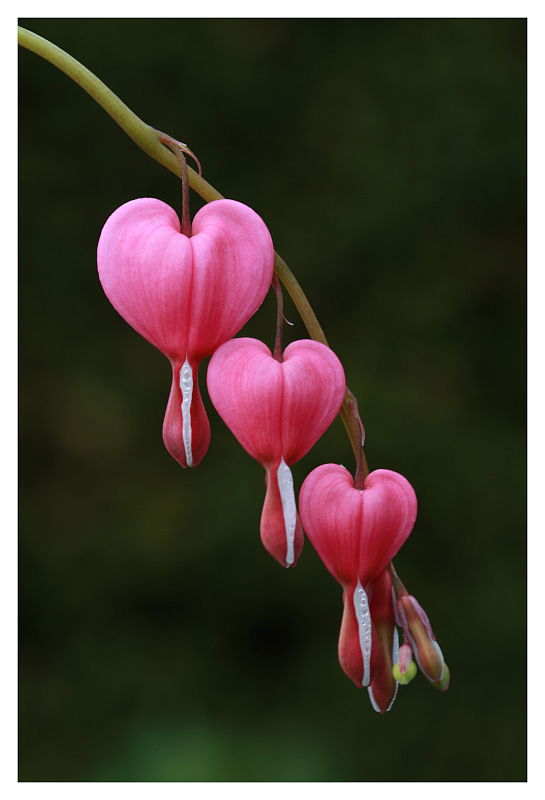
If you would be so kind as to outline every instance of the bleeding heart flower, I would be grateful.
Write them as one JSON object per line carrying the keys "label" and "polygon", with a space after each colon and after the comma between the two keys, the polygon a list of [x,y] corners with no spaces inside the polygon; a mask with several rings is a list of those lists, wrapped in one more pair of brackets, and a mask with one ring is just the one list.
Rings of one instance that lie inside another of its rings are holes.
{"label": "bleeding heart flower", "polygon": [[[362,490],[356,489],[351,475],[344,467],[332,464],[317,467],[306,479],[301,489],[299,500],[302,523],[307,534],[323,562],[343,588],[344,611],[339,642],[339,657],[342,668],[357,686],[369,686],[379,674],[385,656],[381,653],[380,636],[374,623],[372,594],[374,585],[380,582],[382,598],[376,607],[384,607],[384,577],[380,577],[387,565],[409,536],[416,518],[417,502],[414,491],[406,479],[393,471],[380,469],[369,474],[365,479]],[[392,616],[390,611],[379,613],[382,618]]]}
{"label": "bleeding heart flower", "polygon": [[271,236],[263,221],[253,210],[234,200],[211,201],[199,211],[193,220],[191,237],[181,234],[177,212],[158,199],[141,198],[127,203],[116,210],[105,223],[98,245],[98,267],[101,283],[111,303],[130,325],[169,358],[173,373],[172,385],[163,427],[163,438],[168,451],[183,466],[196,466],[205,454],[210,440],[210,428],[199,390],[197,375],[200,362],[236,334],[261,305],[271,283],[274,263],[274,252]]}
{"label": "bleeding heart flower", "polygon": [[268,552],[284,566],[295,565],[303,545],[303,533],[296,506],[290,467],[304,456],[330,425],[340,410],[345,392],[344,371],[338,357],[326,346],[310,339],[292,342],[285,350],[281,361],[274,358],[266,345],[254,338],[233,339],[217,349],[209,363],[207,381],[210,397],[217,411],[245,450],[265,468],[267,492],[260,527],[262,541]]}

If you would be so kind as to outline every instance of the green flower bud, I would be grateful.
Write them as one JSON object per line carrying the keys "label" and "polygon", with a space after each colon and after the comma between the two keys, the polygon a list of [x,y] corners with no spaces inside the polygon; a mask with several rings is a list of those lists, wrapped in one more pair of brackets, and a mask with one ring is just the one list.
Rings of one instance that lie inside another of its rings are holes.
{"label": "green flower bud", "polygon": [[392,670],[393,677],[397,681],[402,685],[406,685],[413,680],[417,673],[417,666],[415,662],[411,660],[407,666],[406,672],[402,673],[398,662],[397,661]]}
{"label": "green flower bud", "polygon": [[433,681],[428,678],[425,673],[423,673],[425,678],[432,686],[440,691],[444,691],[449,688],[450,676],[450,672],[448,667],[445,662],[444,667],[443,675],[440,681],[438,682]]}

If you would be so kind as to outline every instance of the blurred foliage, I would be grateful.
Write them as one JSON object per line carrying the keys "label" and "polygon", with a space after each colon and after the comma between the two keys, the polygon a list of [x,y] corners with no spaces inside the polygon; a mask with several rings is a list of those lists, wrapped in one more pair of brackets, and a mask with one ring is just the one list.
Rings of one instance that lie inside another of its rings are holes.
{"label": "blurred foliage", "polygon": [[[180,182],[137,148],[91,98],[56,68],[26,50],[19,50],[20,224],[20,781],[524,781],[526,776],[525,539],[526,392],[526,21],[518,19],[22,19],[20,24],[54,42],[88,67],[146,122],[188,143],[203,163],[204,175],[221,193],[253,206],[269,226],[277,249],[298,277],[343,365],[366,426],[368,464],[400,471],[412,482],[420,502],[415,531],[396,559],[398,573],[429,614],[453,676],[450,691],[439,695],[420,678],[400,690],[392,711],[382,718],[343,674],[336,657],[342,593],[307,542],[296,570],[283,572],[260,545],[259,520],[265,492],[263,470],[238,445],[207,400],[204,363],[200,383],[212,426],[211,450],[196,471],[183,471],[162,446],[161,425],[170,386],[170,364],[120,318],[106,300],[97,277],[95,251],[102,225],[117,206],[138,196],[155,196],[180,209]],[[294,470],[296,489],[313,467],[328,460],[354,467],[348,439],[339,420]],[[273,344],[276,326],[272,293],[243,331]],[[285,342],[307,334],[287,298]],[[193,212],[203,203],[192,193]]]}

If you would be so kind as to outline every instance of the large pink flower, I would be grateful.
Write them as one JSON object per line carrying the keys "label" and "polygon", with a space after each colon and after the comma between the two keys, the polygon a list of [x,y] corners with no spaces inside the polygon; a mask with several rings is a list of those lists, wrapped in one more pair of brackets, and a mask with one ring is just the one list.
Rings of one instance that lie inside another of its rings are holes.
{"label": "large pink flower", "polygon": [[262,540],[267,550],[284,566],[295,565],[303,545],[303,533],[297,512],[290,467],[305,455],[330,425],[339,411],[345,394],[344,370],[338,358],[326,345],[310,340],[292,342],[284,351],[282,363],[275,359],[266,345],[254,338],[233,339],[217,349],[209,363],[207,380],[210,397],[217,411],[246,451],[265,468],[267,491],[260,527]]}
{"label": "large pink flower", "polygon": [[210,440],[210,428],[199,390],[197,376],[200,361],[233,337],[261,305],[271,283],[274,263],[274,251],[270,234],[261,218],[247,206],[233,200],[218,200],[205,205],[193,219],[191,238],[182,234],[178,217],[173,209],[158,199],[142,198],[127,203],[116,210],[105,223],[98,245],[98,267],[101,283],[111,303],[130,325],[169,358],[173,373],[172,385],[163,427],[163,436],[167,449],[182,466],[196,466],[205,454]]}
{"label": "large pink flower", "polygon": [[372,584],[378,581],[382,595],[380,602],[375,598],[377,610],[389,601],[385,597],[383,571],[411,533],[417,515],[417,503],[414,491],[406,479],[394,471],[379,469],[366,476],[363,490],[356,489],[351,475],[343,466],[328,464],[317,468],[304,480],[299,499],[300,512],[304,529],[323,562],[343,588],[344,613],[339,644],[339,657],[343,670],[359,686],[369,686],[378,674],[383,660],[379,636],[373,618]]}

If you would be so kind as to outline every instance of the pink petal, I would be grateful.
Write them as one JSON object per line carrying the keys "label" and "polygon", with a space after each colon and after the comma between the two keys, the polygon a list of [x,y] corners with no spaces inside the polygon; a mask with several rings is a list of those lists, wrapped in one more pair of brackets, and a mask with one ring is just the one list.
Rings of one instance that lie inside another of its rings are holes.
{"label": "pink petal", "polygon": [[247,452],[266,468],[273,465],[277,467],[281,459],[281,428],[282,372],[281,364],[273,358],[268,347],[257,339],[242,338],[231,340],[218,348],[210,360],[207,372],[207,382],[210,399],[223,420]]}
{"label": "pink petal", "polygon": [[180,233],[179,220],[174,210],[160,200],[145,197],[126,203],[114,212],[105,224],[98,245],[99,276],[105,292],[116,309],[136,330],[169,357],[187,357],[197,363],[237,332],[261,305],[271,283],[274,263],[274,252],[271,237],[261,218],[247,206],[232,200],[214,201],[203,207],[194,218],[191,239]]}
{"label": "pink petal", "polygon": [[241,203],[230,200],[220,200],[206,204],[196,215],[193,222],[191,243],[193,251],[193,280],[191,290],[191,314],[188,352],[198,361],[215,351],[219,345],[233,337],[257,310],[265,298],[273,277],[274,251],[271,236],[264,222],[252,209]]}
{"label": "pink petal", "polygon": [[295,512],[295,524],[292,536],[292,545],[290,549],[287,545],[286,522],[279,488],[276,468],[268,468],[266,475],[266,482],[267,490],[260,523],[260,533],[262,542],[268,552],[284,567],[295,566],[303,548],[304,536],[299,515]]}
{"label": "pink petal", "polygon": [[281,429],[282,437],[282,454],[287,464],[291,465],[301,459],[306,454],[329,427],[339,412],[345,395],[346,386],[343,367],[334,352],[326,346],[313,340],[299,340],[288,345],[283,354],[282,370],[283,376],[282,411]]}
{"label": "pink petal", "polygon": [[126,203],[115,211],[106,222],[99,241],[97,255],[99,275],[104,291],[115,308],[133,328],[168,357],[185,356],[187,351],[192,272],[192,241],[180,233],[179,220],[174,210],[160,200],[149,198],[142,198]]}
{"label": "pink petal", "polygon": [[338,646],[338,654],[340,665],[347,676],[359,687],[366,686],[370,684],[380,667],[381,663],[381,651],[379,639],[373,622],[370,620],[371,629],[368,636],[368,645],[370,649],[368,659],[364,659],[362,648],[361,623],[357,618],[354,601],[354,590],[343,590],[343,614]]}
{"label": "pink petal", "polygon": [[281,457],[289,465],[302,458],[331,424],[341,407],[345,392],[344,371],[336,355],[326,346],[311,340],[298,341],[289,345],[284,352],[282,364],[274,359],[268,347],[255,339],[242,338],[229,341],[217,349],[209,363],[207,378],[210,397],[217,411],[248,453],[265,467],[279,464]]}
{"label": "pink petal", "polygon": [[163,425],[163,438],[167,451],[184,467],[196,467],[207,452],[210,440],[210,426],[202,400],[197,377],[198,373],[198,367],[193,367],[193,392],[190,410],[191,438],[190,452],[192,461],[188,463],[187,449],[184,443],[183,427],[184,421],[181,413],[182,399],[182,393],[180,387],[180,372],[181,364],[179,359],[172,363],[173,375],[171,389]]}
{"label": "pink petal", "polygon": [[363,535],[360,541],[359,560],[359,569],[362,574],[369,568],[372,578],[376,577],[387,565],[399,550],[412,531],[417,515],[417,500],[413,488],[403,476],[391,470],[379,469],[369,474],[365,480],[362,496],[363,508]]}
{"label": "pink petal", "polygon": [[299,508],[303,526],[315,549],[329,571],[344,588],[354,590],[358,577],[358,552],[361,530],[362,510],[361,493],[354,489],[352,475],[341,465],[326,464],[317,468],[308,475],[301,488],[299,498]]}
{"label": "pink petal", "polygon": [[410,534],[416,518],[417,504],[414,490],[403,476],[389,470],[377,470],[367,475],[362,492],[354,488],[352,476],[344,467],[331,464],[316,468],[306,479],[301,489],[299,503],[303,526],[313,545],[328,569],[344,588],[351,586],[359,579],[363,587],[386,567]]}
{"label": "pink petal", "polygon": [[284,566],[295,564],[303,546],[303,532],[296,508],[292,479],[289,466],[304,456],[331,423],[339,410],[345,394],[344,371],[337,357],[324,345],[308,340],[293,343],[286,348],[282,362],[277,361],[263,343],[254,339],[242,338],[229,341],[217,349],[210,361],[207,374],[208,390],[216,410],[247,452],[267,469],[267,493],[261,521],[261,536],[266,549]]}

